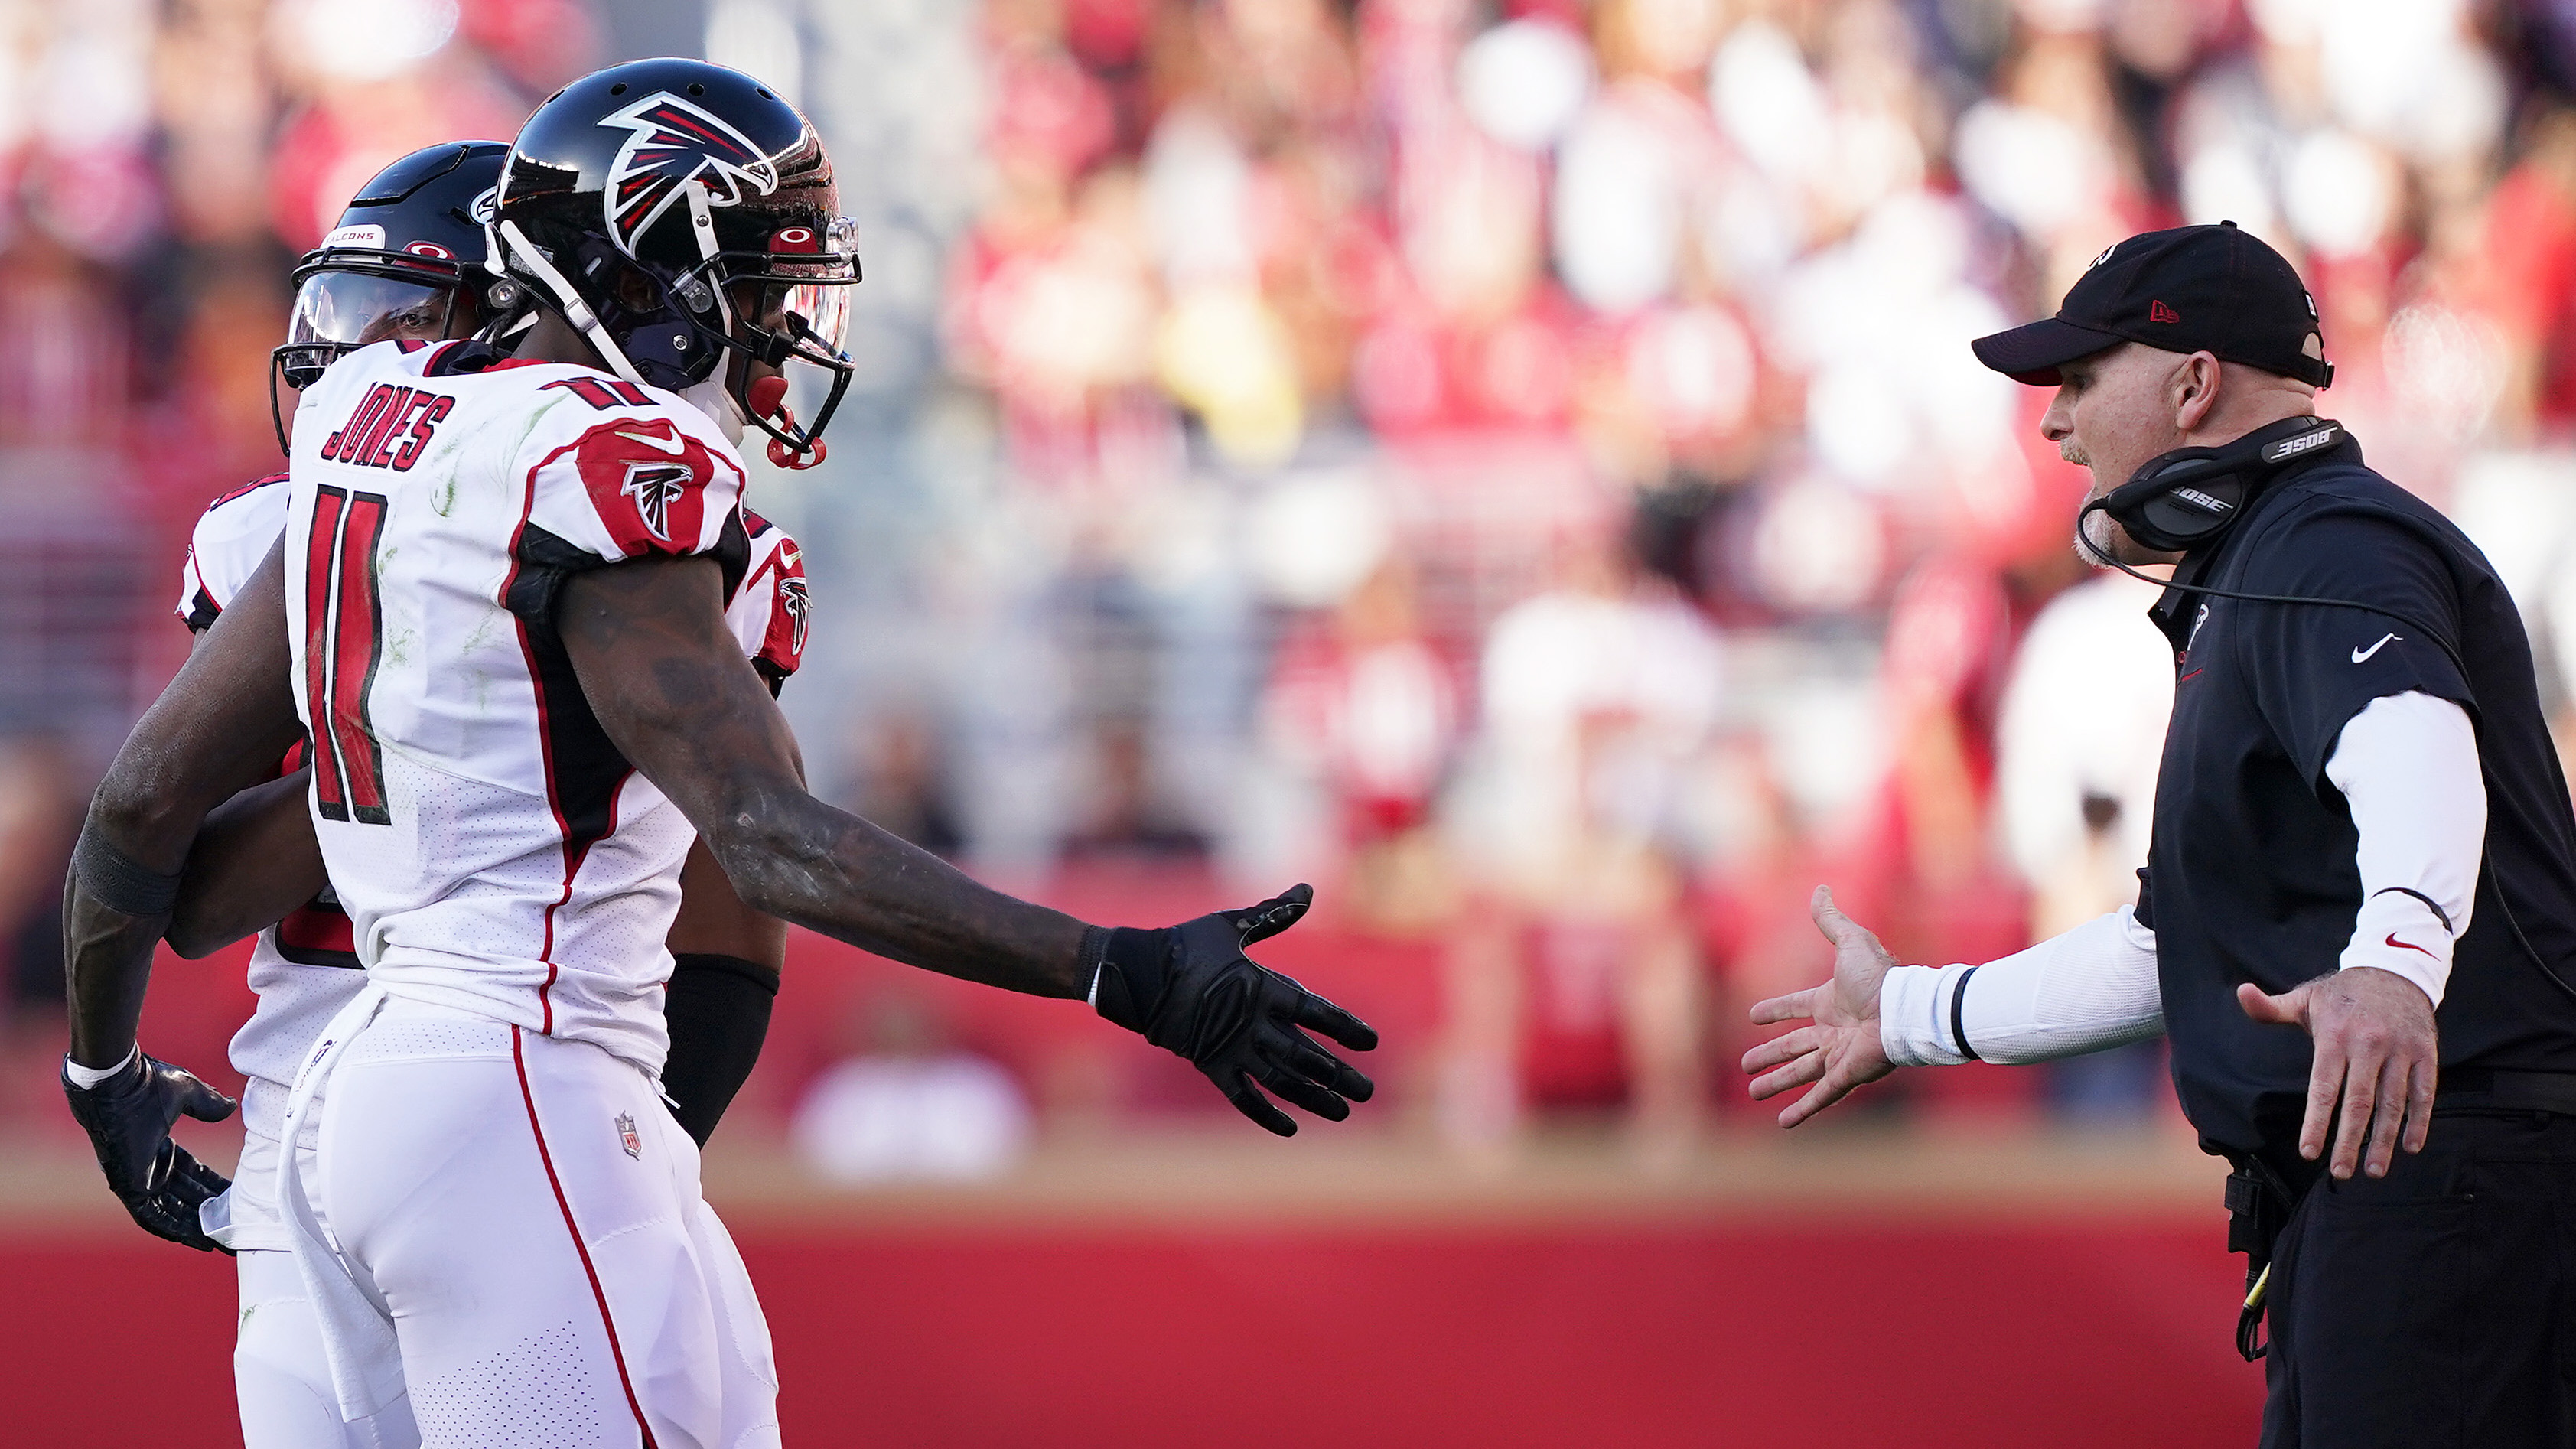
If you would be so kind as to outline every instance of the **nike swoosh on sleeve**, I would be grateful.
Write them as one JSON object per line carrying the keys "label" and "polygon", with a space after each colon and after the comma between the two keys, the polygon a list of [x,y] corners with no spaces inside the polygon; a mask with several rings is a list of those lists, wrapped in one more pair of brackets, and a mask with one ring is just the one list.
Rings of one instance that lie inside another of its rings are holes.
{"label": "nike swoosh on sleeve", "polygon": [[2392,948],[2411,949],[2437,960],[2440,959],[2427,949],[2413,944],[2400,941],[2392,931],[2385,939],[2385,943]]}
{"label": "nike swoosh on sleeve", "polygon": [[2366,662],[2390,642],[2400,640],[2401,636],[2392,634],[2387,634],[2366,649],[2356,648],[2351,652],[2351,662],[2357,665]]}
{"label": "nike swoosh on sleeve", "polygon": [[616,436],[648,445],[658,451],[677,457],[685,452],[687,440],[683,437],[666,439],[621,429],[614,430]]}

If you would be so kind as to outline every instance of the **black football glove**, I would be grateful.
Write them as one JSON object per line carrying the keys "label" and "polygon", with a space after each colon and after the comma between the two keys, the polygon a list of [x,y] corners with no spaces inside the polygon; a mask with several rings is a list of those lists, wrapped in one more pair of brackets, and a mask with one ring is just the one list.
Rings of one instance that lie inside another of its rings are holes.
{"label": "black football glove", "polygon": [[203,1234],[198,1206],[229,1187],[228,1179],[201,1164],[169,1137],[171,1125],[182,1114],[210,1123],[225,1120],[238,1104],[187,1072],[138,1052],[124,1071],[93,1088],[81,1088],[65,1075],[63,1083],[73,1114],[90,1136],[100,1166],[111,1187],[136,1222],[154,1235],[201,1250],[230,1252]]}
{"label": "black football glove", "polygon": [[1302,883],[1281,896],[1244,910],[1214,913],[1161,930],[1110,930],[1097,983],[1096,1008],[1100,1015],[1191,1061],[1249,1119],[1281,1137],[1295,1134],[1296,1124],[1252,1084],[1333,1122],[1348,1118],[1351,1101],[1365,1102],[1374,1094],[1371,1082],[1297,1029],[1310,1028],[1353,1050],[1375,1049],[1377,1032],[1344,1010],[1244,956],[1244,948],[1284,931],[1304,914],[1312,899],[1312,889]]}

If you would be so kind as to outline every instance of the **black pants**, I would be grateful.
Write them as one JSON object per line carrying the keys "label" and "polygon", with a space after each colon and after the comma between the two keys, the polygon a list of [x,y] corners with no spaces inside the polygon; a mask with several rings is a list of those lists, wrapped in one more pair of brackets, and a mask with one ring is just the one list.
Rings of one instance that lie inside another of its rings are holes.
{"label": "black pants", "polygon": [[2318,1180],[2285,1229],[2275,1252],[2269,1299],[2268,1389],[2261,1443],[2265,1449],[2366,1449],[2371,1446],[2495,1449],[2576,1444],[2576,1116],[2441,1110],[2421,1155],[2399,1154],[2386,1179]]}

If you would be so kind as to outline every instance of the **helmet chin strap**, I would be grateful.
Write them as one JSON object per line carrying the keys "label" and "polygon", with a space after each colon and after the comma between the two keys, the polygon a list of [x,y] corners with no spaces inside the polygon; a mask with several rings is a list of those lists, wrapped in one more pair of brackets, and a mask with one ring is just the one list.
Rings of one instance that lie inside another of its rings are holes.
{"label": "helmet chin strap", "polygon": [[505,245],[513,260],[527,267],[553,296],[563,317],[588,341],[620,378],[640,384],[645,381],[578,293],[512,221],[501,220],[493,224],[499,236],[487,255],[496,258],[503,256]]}

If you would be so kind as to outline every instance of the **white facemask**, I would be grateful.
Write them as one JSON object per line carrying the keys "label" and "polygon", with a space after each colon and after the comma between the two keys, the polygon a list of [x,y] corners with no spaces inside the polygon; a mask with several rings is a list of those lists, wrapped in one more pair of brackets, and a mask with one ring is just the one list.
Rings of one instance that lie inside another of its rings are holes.
{"label": "white facemask", "polygon": [[682,391],[680,396],[715,422],[733,444],[739,447],[747,429],[747,418],[741,407],[725,385],[724,369],[720,368],[709,378]]}

